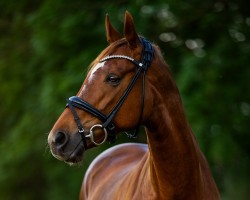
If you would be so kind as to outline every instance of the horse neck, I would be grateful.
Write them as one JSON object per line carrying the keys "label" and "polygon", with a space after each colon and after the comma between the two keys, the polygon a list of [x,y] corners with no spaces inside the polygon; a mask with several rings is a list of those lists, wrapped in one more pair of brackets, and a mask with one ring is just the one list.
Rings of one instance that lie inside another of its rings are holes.
{"label": "horse neck", "polygon": [[[157,82],[152,81],[151,85],[152,87],[151,93],[154,97],[152,108],[149,118],[145,125],[150,152],[150,161],[151,179],[157,193],[162,195],[166,200],[169,195],[169,197],[178,197],[174,195],[178,194],[181,199],[190,199],[190,194],[187,193],[193,193],[191,196],[199,198],[200,182],[199,158],[201,153],[195,140],[185,115],[178,90],[166,66],[163,66],[163,68],[157,71],[158,75]],[[160,87],[153,87],[158,84]],[[152,78],[152,80],[156,80],[156,78]]]}

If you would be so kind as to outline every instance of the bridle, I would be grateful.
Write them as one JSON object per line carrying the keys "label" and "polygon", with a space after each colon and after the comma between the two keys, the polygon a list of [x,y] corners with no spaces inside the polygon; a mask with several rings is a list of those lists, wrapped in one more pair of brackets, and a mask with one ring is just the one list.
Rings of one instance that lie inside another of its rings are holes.
{"label": "bridle", "polygon": [[[141,72],[143,71],[143,83],[142,106],[140,118],[139,123],[140,123],[142,115],[144,103],[144,92],[145,94],[144,83],[145,75],[148,68],[151,64],[153,56],[153,48],[151,43],[144,38],[140,38],[143,47],[141,59],[141,63],[132,58],[127,56],[121,55],[114,55],[106,56],[98,62],[101,63],[111,59],[125,59],[135,64],[138,68],[134,76],[123,94],[116,105],[112,110],[107,116],[90,104],[77,96],[73,96],[66,100],[67,102],[66,107],[70,108],[77,126],[78,127],[78,131],[81,136],[85,150],[87,147],[86,138],[89,138],[93,144],[97,145],[101,145],[107,140],[111,142],[114,142],[116,138],[115,133],[115,126],[112,121],[118,111],[132,89]],[[91,114],[100,120],[104,124],[96,124],[91,127],[89,131],[89,134],[85,135],[83,126],[80,121],[80,119],[74,107],[81,109]],[[103,129],[105,135],[103,141],[99,143],[95,141],[94,134],[94,130],[98,128]],[[135,134],[131,136],[133,137],[135,135]]]}
{"label": "bridle", "polygon": [[[127,56],[121,55],[113,55],[107,56],[100,60],[99,63],[105,62],[105,61],[113,59],[125,59],[131,62],[138,67],[136,72],[128,86],[116,105],[107,116],[101,112],[96,108],[87,102],[77,96],[73,96],[66,100],[67,102],[66,106],[70,109],[74,117],[74,119],[78,128],[78,131],[81,136],[85,150],[87,147],[86,138],[89,138],[93,144],[97,145],[101,145],[107,140],[110,142],[114,142],[116,138],[115,131],[115,126],[113,122],[112,122],[115,116],[129,94],[133,87],[141,72],[143,71],[143,82],[142,101],[141,105],[142,107],[139,122],[140,124],[142,116],[144,104],[145,82],[145,75],[148,68],[151,64],[153,57],[153,48],[151,43],[144,38],[140,38],[143,48],[141,58],[141,63],[132,58]],[[103,124],[96,124],[91,127],[89,131],[89,134],[85,135],[84,132],[84,128],[80,121],[80,119],[76,112],[75,107],[83,110],[89,113],[99,119]],[[94,136],[94,130],[99,128],[104,130],[104,139],[100,142],[96,142]],[[133,135],[129,135],[131,138],[137,134],[135,133]]]}

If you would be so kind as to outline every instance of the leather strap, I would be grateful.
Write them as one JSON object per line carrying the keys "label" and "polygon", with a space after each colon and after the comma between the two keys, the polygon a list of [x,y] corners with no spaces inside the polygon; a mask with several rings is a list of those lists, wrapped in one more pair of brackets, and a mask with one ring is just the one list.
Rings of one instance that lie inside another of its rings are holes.
{"label": "leather strap", "polygon": [[[66,101],[69,102],[70,101],[72,105],[73,106],[83,110],[86,111],[99,119],[103,122],[105,122],[107,120],[107,116],[102,113],[90,104],[82,99],[76,96],[73,96],[71,97]],[[68,106],[68,103],[67,104],[66,106]]]}
{"label": "leather strap", "polygon": [[70,99],[66,99],[67,103],[67,107],[69,107],[74,117],[74,119],[78,127],[78,131],[81,136],[84,146],[84,149],[87,149],[87,144],[86,139],[84,133],[84,129],[80,121],[80,119],[75,110],[72,104],[72,101]]}

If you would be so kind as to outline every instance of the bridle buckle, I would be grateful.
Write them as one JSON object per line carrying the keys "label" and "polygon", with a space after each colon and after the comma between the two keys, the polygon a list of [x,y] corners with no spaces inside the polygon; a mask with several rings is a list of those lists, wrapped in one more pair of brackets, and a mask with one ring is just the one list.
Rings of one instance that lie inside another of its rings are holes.
{"label": "bridle buckle", "polygon": [[82,128],[77,131],[82,134],[83,132],[84,134],[84,128]]}

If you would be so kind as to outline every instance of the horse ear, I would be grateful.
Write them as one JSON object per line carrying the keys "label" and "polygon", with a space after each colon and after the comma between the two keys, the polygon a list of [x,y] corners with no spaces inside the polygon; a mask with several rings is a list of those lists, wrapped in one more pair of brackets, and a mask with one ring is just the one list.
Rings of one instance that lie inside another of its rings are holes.
{"label": "horse ear", "polygon": [[127,40],[129,44],[132,48],[136,48],[138,44],[139,42],[140,44],[140,40],[139,37],[136,32],[133,19],[132,15],[131,15],[127,10],[125,14],[124,27],[124,33],[125,37]]}
{"label": "horse ear", "polygon": [[106,30],[106,35],[108,43],[110,44],[122,38],[122,37],[118,31],[114,28],[110,22],[108,14],[106,14],[105,24]]}

